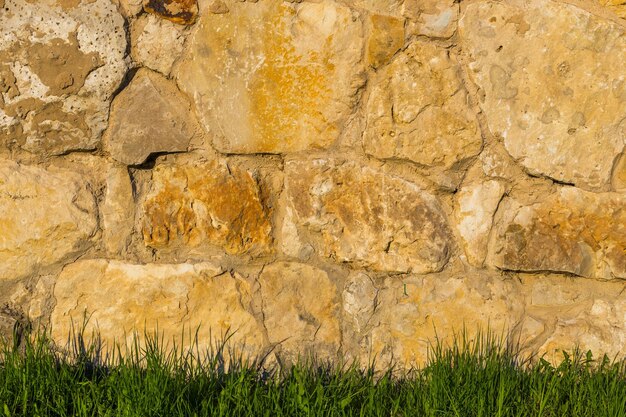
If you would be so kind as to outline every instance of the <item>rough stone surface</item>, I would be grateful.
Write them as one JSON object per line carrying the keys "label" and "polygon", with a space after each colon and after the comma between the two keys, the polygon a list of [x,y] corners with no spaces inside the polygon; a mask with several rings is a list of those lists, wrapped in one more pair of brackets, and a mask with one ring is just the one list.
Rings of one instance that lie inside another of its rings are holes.
{"label": "rough stone surface", "polygon": [[600,5],[604,6],[611,11],[621,18],[626,19],[626,0],[596,0]]}
{"label": "rough stone surface", "polygon": [[467,55],[469,73],[482,92],[481,105],[492,132],[502,137],[509,153],[533,175],[543,175],[590,190],[608,190],[613,160],[624,148],[625,135],[623,125],[626,114],[626,75],[623,64],[626,60],[626,28],[614,22],[600,18],[569,4],[537,0],[518,6],[501,3],[479,2],[468,5],[459,24],[461,44]]}
{"label": "rough stone surface", "polygon": [[0,160],[0,280],[12,280],[38,274],[71,261],[92,246],[90,239],[94,234],[97,226],[95,200],[86,182],[78,175],[69,171],[50,171],[34,166],[21,165],[7,160]]}
{"label": "rough stone surface", "polygon": [[364,268],[383,271],[426,273],[441,270],[449,258],[452,243],[446,219],[435,197],[406,180],[386,174],[384,170],[361,166],[354,162],[325,159],[287,161],[283,207],[284,215],[281,232],[281,245],[284,252],[291,256],[305,257],[312,251],[322,257]]}
{"label": "rough stone surface", "polygon": [[172,158],[171,160],[160,164],[153,170],[150,190],[142,203],[143,218],[142,229],[145,245],[155,249],[181,246],[194,247],[202,245],[218,246],[230,254],[240,254],[245,253],[256,255],[266,253],[271,250],[272,237],[269,210],[262,201],[259,186],[251,172],[230,165],[226,162],[214,161],[207,162]]}
{"label": "rough stone surface", "polygon": [[101,205],[101,214],[103,234],[102,239],[107,253],[114,255],[120,255],[124,253],[128,247],[133,227],[135,210],[134,203],[132,185],[129,175],[128,170],[125,166],[112,165],[110,167],[106,177],[106,189],[104,201]]}
{"label": "rough stone surface", "polygon": [[305,264],[280,262],[266,266],[258,278],[262,300],[264,323],[270,343],[280,345],[280,351],[288,359],[296,359],[297,354],[316,353],[319,357],[334,358],[339,353],[341,338],[338,315],[340,305],[336,287],[326,271]]}
{"label": "rough stone surface", "polygon": [[181,27],[167,20],[161,19],[153,15],[144,15],[135,20],[131,29],[132,43],[131,55],[134,61],[146,67],[166,75],[170,73],[174,64],[181,54],[183,50],[183,46],[185,39],[185,33]]}
{"label": "rough stone surface", "polygon": [[65,268],[58,278],[54,290],[56,305],[51,316],[52,339],[64,346],[71,328],[71,323],[82,325],[85,315],[91,316],[84,333],[88,336],[97,329],[110,347],[115,343],[132,342],[133,332],[137,331],[141,337],[146,329],[149,333],[158,327],[166,342],[174,341],[188,345],[197,329],[201,349],[230,332],[235,332],[230,341],[235,344],[244,343],[248,349],[255,352],[261,349],[264,343],[262,328],[249,311],[250,285],[239,276],[223,272],[219,266],[208,263],[190,264],[153,264],[143,265],[98,259],[78,262]]}
{"label": "rough stone surface", "polygon": [[144,10],[171,21],[178,24],[189,25],[195,23],[198,13],[198,7],[197,0],[143,0],[143,4]]}
{"label": "rough stone surface", "polygon": [[378,293],[379,307],[373,319],[371,334],[361,352],[364,360],[376,358],[383,367],[392,357],[395,361],[408,365],[420,366],[426,362],[428,348],[437,338],[444,346],[452,342],[455,334],[459,336],[465,327],[471,341],[479,328],[484,331],[488,328],[499,331],[512,331],[520,321],[524,313],[524,303],[520,293],[519,285],[513,280],[505,280],[487,273],[480,274],[463,272],[450,275],[407,276],[400,279],[388,278]]}
{"label": "rough stone surface", "polygon": [[27,2],[22,0],[8,0],[0,16],[0,147],[23,149],[36,154],[55,155],[74,150],[94,149],[98,145],[101,133],[107,123],[109,100],[119,85],[127,69],[125,58],[126,43],[123,18],[109,0],[99,0],[73,3],[48,1]]}
{"label": "rough stone surface", "polygon": [[230,10],[227,14],[203,13],[176,76],[183,90],[193,97],[204,125],[216,135],[215,146],[219,151],[230,153],[278,153],[328,147],[338,138],[344,124],[350,114],[364,80],[362,74],[363,24],[348,8],[329,0],[313,3],[292,4],[273,0],[262,0],[257,3],[231,1],[227,3]]}
{"label": "rough stone surface", "polygon": [[114,99],[112,107],[109,128],[105,135],[107,148],[113,158],[122,163],[129,165],[142,164],[152,153],[161,152],[167,152],[186,151],[198,128],[188,103],[173,83],[162,76],[149,70],[141,69],[135,76],[127,88]]}
{"label": "rough stone surface", "polygon": [[462,187],[458,194],[456,216],[457,230],[461,238],[467,259],[470,264],[481,267],[487,254],[489,236],[492,227],[493,217],[505,191],[505,186],[500,182],[493,179],[483,182]]}
{"label": "rough stone surface", "polygon": [[425,42],[414,42],[388,66],[381,71],[373,81],[373,88],[367,106],[367,125],[364,135],[364,148],[366,152],[378,158],[393,158],[409,160],[424,166],[449,169],[459,162],[479,153],[482,141],[476,117],[467,105],[467,94],[461,85],[458,66],[447,50]]}
{"label": "rough stone surface", "polygon": [[370,35],[367,42],[367,60],[369,65],[377,68],[388,63],[395,53],[403,47],[405,38],[404,20],[390,16],[378,15],[374,15],[370,17]]}
{"label": "rough stone surface", "polygon": [[598,194],[583,191],[573,187],[562,187],[557,194],[535,204],[523,205],[513,199],[505,199],[501,205],[503,216],[495,228],[490,253],[490,264],[503,269],[525,271],[552,271],[569,273],[592,278],[626,278],[626,198],[623,194],[607,193]]}
{"label": "rough stone surface", "polygon": [[458,16],[458,4],[451,0],[347,0],[347,3],[354,7],[364,10],[373,14],[377,14],[391,16],[398,18],[409,18],[407,28],[411,34],[430,36],[437,38],[444,38],[452,36],[455,30]]}

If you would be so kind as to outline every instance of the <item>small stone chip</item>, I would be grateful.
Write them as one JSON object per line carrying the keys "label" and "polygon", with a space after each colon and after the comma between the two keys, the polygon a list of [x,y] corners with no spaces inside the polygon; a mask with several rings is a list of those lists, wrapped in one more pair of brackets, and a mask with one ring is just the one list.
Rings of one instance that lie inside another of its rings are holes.
{"label": "small stone chip", "polygon": [[144,0],[143,4],[144,10],[176,23],[186,25],[191,25],[195,23],[198,12],[197,0]]}
{"label": "small stone chip", "polygon": [[227,6],[224,2],[220,0],[216,0],[210,5],[209,10],[211,13],[216,14],[225,14],[229,12],[229,8]]}

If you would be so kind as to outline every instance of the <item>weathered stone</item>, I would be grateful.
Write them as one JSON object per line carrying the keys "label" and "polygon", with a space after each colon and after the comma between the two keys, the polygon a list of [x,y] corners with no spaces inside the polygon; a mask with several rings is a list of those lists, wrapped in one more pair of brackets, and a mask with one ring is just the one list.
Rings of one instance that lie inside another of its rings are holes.
{"label": "weathered stone", "polygon": [[126,17],[133,17],[137,15],[141,12],[143,8],[142,4],[142,0],[113,0],[113,2],[118,4],[118,7],[123,15]]}
{"label": "weathered stone", "polygon": [[366,152],[378,158],[396,158],[410,160],[424,166],[445,169],[449,169],[457,163],[479,153],[482,143],[479,127],[475,116],[467,104],[467,93],[462,87],[457,63],[450,57],[448,51],[433,44],[425,42],[414,42],[375,77],[367,108],[367,125],[364,137],[364,148]]}
{"label": "weathered stone", "polygon": [[596,0],[596,2],[610,10],[618,16],[626,20],[626,0]]}
{"label": "weathered stone", "polygon": [[377,299],[378,290],[374,285],[372,278],[361,272],[351,274],[346,283],[342,293],[343,309],[349,318],[353,321],[356,331],[359,332],[366,328],[373,314],[377,304]]}
{"label": "weathered stone", "polygon": [[195,23],[198,13],[198,7],[197,0],[143,0],[143,8],[147,11],[178,24],[189,25]]}
{"label": "weathered stone", "polygon": [[524,311],[524,304],[519,285],[513,280],[508,280],[485,273],[471,273],[464,272],[451,275],[430,275],[422,277],[410,276],[399,279],[395,277],[386,279],[378,294],[378,310],[373,318],[370,342],[361,353],[365,356],[371,353],[371,357],[363,359],[376,359],[381,367],[393,358],[400,366],[423,366],[426,362],[429,348],[438,342],[445,346],[451,344],[455,335],[459,337],[465,329],[468,340],[474,340],[478,330],[485,331],[490,330],[497,335],[506,334],[515,328],[522,318]]}
{"label": "weathered stone", "polygon": [[338,315],[339,311],[339,301],[336,287],[325,271],[305,264],[280,262],[265,267],[259,277],[264,323],[270,343],[280,345],[280,353],[294,360],[298,354],[314,353],[320,358],[334,358],[339,351],[341,340]]}
{"label": "weathered stone", "polygon": [[455,30],[458,17],[458,4],[453,0],[348,0],[348,4],[354,7],[364,10],[373,14],[392,16],[398,18],[408,18],[407,30],[410,34],[421,35],[432,37],[446,38],[452,36]]}
{"label": "weathered stone", "polygon": [[0,16],[0,147],[20,148],[36,154],[55,155],[74,150],[94,149],[98,144],[102,130],[106,127],[110,97],[118,87],[127,69],[127,64],[124,59],[126,47],[123,18],[109,0],[98,0],[70,5],[65,2],[44,1],[32,2],[9,0]]}
{"label": "weathered stone", "polygon": [[621,156],[617,162],[614,169],[612,182],[613,190],[619,192],[626,192],[626,152],[621,155]]}
{"label": "weathered stone", "polygon": [[511,198],[505,199],[501,208],[503,216],[495,228],[489,258],[490,264],[502,269],[525,271],[546,271],[565,272],[591,278],[626,278],[626,196],[613,193],[595,194],[571,187],[562,187],[558,193],[532,205],[522,205]]}
{"label": "weathered stone", "polygon": [[623,64],[626,60],[626,30],[615,22],[598,17],[569,4],[535,0],[520,6],[482,1],[468,5],[459,24],[461,44],[467,56],[470,75],[481,90],[483,96],[481,104],[492,132],[502,137],[507,151],[533,175],[542,175],[591,190],[609,190],[613,160],[624,149],[624,132],[620,125],[626,114],[626,84]]}
{"label": "weathered stone", "polygon": [[201,245],[212,245],[220,247],[230,254],[248,253],[252,255],[256,255],[268,252],[272,241],[269,210],[263,203],[258,185],[251,173],[223,162],[205,162],[179,158],[160,164],[154,169],[150,189],[143,202],[143,236],[145,245],[157,249],[178,246],[195,247]]}
{"label": "weathered stone", "polygon": [[364,83],[362,56],[363,42],[362,23],[348,8],[330,0],[313,3],[292,4],[280,1],[264,0],[256,4],[228,1],[230,12],[226,14],[203,13],[197,29],[190,39],[187,52],[176,72],[180,87],[194,98],[199,115],[206,128],[215,134],[214,144],[219,151],[227,153],[278,153],[328,147],[337,139],[358,98],[359,89]]}
{"label": "weathered stone", "polygon": [[449,257],[452,243],[445,217],[435,197],[412,183],[398,177],[386,174],[384,170],[359,165],[355,162],[324,159],[286,161],[285,167],[286,176],[282,210],[284,214],[280,230],[282,250],[290,256],[304,257],[313,250],[320,256],[374,270],[423,273],[437,271],[443,268]]}
{"label": "weathered stone", "polygon": [[625,284],[621,282],[602,282],[551,275],[533,275],[520,275],[526,305],[525,316],[520,332],[520,340],[526,351],[536,353],[555,363],[559,363],[563,359],[562,350],[571,351],[577,346],[584,352],[591,350],[596,359],[606,353],[610,358],[621,357],[625,354],[626,332],[624,325],[624,312],[626,308]]}
{"label": "weathered stone", "polygon": [[131,31],[132,43],[131,41],[132,48],[131,53],[133,60],[141,65],[166,75],[170,73],[173,65],[180,56],[182,52],[185,39],[184,31],[181,27],[167,20],[161,19],[153,15],[142,15],[132,23]]}
{"label": "weathered stone", "polygon": [[393,17],[381,15],[374,15],[370,17],[370,34],[367,44],[367,52],[368,64],[376,68],[388,63],[392,56],[403,47],[405,38],[404,24],[404,20]]}
{"label": "weathered stone", "polygon": [[248,309],[250,298],[250,285],[237,274],[224,273],[218,266],[207,263],[191,264],[154,264],[142,265],[97,259],[77,262],[65,268],[57,280],[54,290],[56,305],[51,316],[52,339],[64,345],[71,331],[72,320],[76,329],[81,328],[86,314],[89,320],[85,329],[85,337],[97,330],[110,349],[116,343],[132,342],[133,332],[152,334],[158,329],[166,342],[189,345],[197,329],[200,350],[210,346],[213,341],[233,332],[231,342],[237,344],[244,343],[251,352],[258,353],[263,345],[263,330]]}
{"label": "weathered stone", "polygon": [[489,180],[484,182],[462,187],[457,196],[456,219],[456,225],[458,232],[461,237],[464,250],[469,263],[481,268],[487,254],[489,235],[492,228],[493,217],[505,191],[504,185],[496,180]]}
{"label": "weathered stone", "polygon": [[134,202],[131,182],[127,168],[122,166],[111,165],[106,177],[106,189],[104,201],[101,206],[102,230],[103,228],[102,240],[108,254],[115,255],[122,255],[128,246],[133,228],[134,220]]}
{"label": "weathered stone", "polygon": [[129,165],[142,164],[151,153],[164,152],[186,151],[192,138],[196,133],[197,126],[195,122],[189,104],[171,81],[156,73],[142,68],[135,76],[128,87],[121,92],[113,101],[109,126],[106,133],[107,148],[113,158],[122,163]]}
{"label": "weathered stone", "polygon": [[83,178],[73,172],[62,170],[54,172],[33,166],[22,165],[4,159],[0,165],[0,280],[11,280],[43,273],[49,269],[69,261],[86,251],[93,243],[89,240],[95,233],[97,227],[95,200]]}

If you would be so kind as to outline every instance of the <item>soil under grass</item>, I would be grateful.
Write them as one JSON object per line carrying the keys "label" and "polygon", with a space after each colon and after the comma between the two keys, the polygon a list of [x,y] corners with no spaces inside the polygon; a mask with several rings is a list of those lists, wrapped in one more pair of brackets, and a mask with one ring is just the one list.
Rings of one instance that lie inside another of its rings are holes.
{"label": "soil under grass", "polygon": [[56,350],[43,332],[17,343],[3,343],[0,366],[0,415],[9,416],[274,416],[445,416],[626,416],[626,366],[605,357],[595,361],[590,353],[565,355],[560,365],[554,367],[544,360],[526,361],[514,350],[487,333],[471,343],[461,336],[452,347],[434,346],[431,352],[429,364],[421,369],[400,373],[391,368],[385,373],[377,373],[372,366],[364,370],[355,364],[340,366],[306,360],[287,369],[265,369],[262,360],[245,361],[241,356],[232,357],[228,364],[224,364],[223,345],[208,352],[165,350],[155,337],[145,337],[145,348],[136,344],[105,358],[97,343],[84,344],[82,336],[74,337],[70,355]]}

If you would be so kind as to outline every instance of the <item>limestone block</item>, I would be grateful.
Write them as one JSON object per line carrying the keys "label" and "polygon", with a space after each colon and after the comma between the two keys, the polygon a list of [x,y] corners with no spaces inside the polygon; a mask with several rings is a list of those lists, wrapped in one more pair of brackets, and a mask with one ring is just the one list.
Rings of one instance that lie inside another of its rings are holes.
{"label": "limestone block", "polygon": [[381,366],[392,358],[404,367],[425,365],[429,348],[438,341],[445,346],[451,343],[455,335],[459,336],[466,329],[468,340],[474,340],[479,329],[483,331],[489,329],[497,335],[504,334],[514,329],[524,315],[524,302],[519,284],[515,281],[484,273],[479,274],[463,272],[451,275],[433,274],[422,277],[410,276],[400,279],[393,277],[386,280],[378,295],[379,303],[376,314],[372,320],[373,328],[368,348],[361,352],[366,360],[376,358]]}
{"label": "limestone block", "polygon": [[96,233],[97,221],[95,199],[83,177],[69,171],[61,170],[54,172],[34,166],[21,165],[7,160],[1,160],[0,168],[0,280],[12,280],[32,275],[45,273],[49,268],[60,266],[85,252],[92,244],[90,238]]}
{"label": "limestone block", "polygon": [[265,267],[259,277],[264,323],[270,343],[279,343],[281,353],[294,360],[298,354],[314,353],[322,358],[336,357],[340,347],[341,339],[338,314],[340,305],[336,286],[325,271],[306,264],[283,262],[278,262]]}
{"label": "limestone block", "polygon": [[170,73],[173,65],[182,53],[185,37],[185,33],[181,27],[167,20],[161,19],[153,15],[142,15],[132,23],[131,30],[132,45],[131,54],[133,60],[141,65],[166,75]]}
{"label": "limestone block", "polygon": [[296,4],[272,0],[262,0],[257,3],[230,1],[226,2],[230,12],[226,14],[203,13],[194,34],[190,36],[186,54],[175,72],[179,86],[193,98],[203,125],[215,134],[214,145],[219,151],[227,153],[280,153],[327,147],[337,139],[358,98],[359,89],[364,83],[364,66],[362,61],[363,39],[363,24],[350,9],[334,1],[326,0]]}
{"label": "limestone block", "polygon": [[533,175],[541,175],[590,190],[609,190],[613,160],[623,151],[625,135],[621,124],[626,114],[626,85],[624,65],[626,61],[626,29],[615,22],[598,17],[569,4],[538,0],[519,5],[481,1],[468,5],[459,24],[461,47],[467,54],[468,72],[483,94],[481,105],[492,133],[501,136],[508,152]]}
{"label": "limestone block", "polygon": [[122,255],[128,246],[133,228],[135,211],[132,186],[128,171],[125,166],[119,166],[111,164],[106,175],[106,189],[103,203],[100,207],[101,209],[102,227],[103,231],[102,238],[107,253],[114,255]]}
{"label": "limestone block", "polygon": [[271,233],[270,212],[262,200],[259,187],[252,173],[222,161],[206,162],[181,158],[174,158],[160,164],[154,169],[150,188],[142,203],[142,231],[145,245],[156,249],[169,248],[177,246],[194,247],[201,245],[213,245],[221,248],[231,254],[243,254],[260,255],[270,251],[272,239]]}
{"label": "limestone block", "polygon": [[621,155],[614,168],[612,186],[613,184],[613,190],[619,192],[626,192],[626,152]]}
{"label": "limestone block", "polygon": [[46,0],[31,2],[20,0],[8,0],[0,17],[0,146],[23,149],[40,155],[56,155],[75,150],[93,149],[97,147],[102,131],[106,127],[111,96],[118,87],[127,69],[125,58],[126,42],[123,18],[110,0],[80,1],[73,2]]}
{"label": "limestone block", "polygon": [[452,36],[455,30],[458,17],[458,5],[452,0],[347,0],[347,4],[370,13],[391,16],[398,18],[408,18],[407,30],[410,34],[421,35],[432,37],[445,38]]}
{"label": "limestone block", "polygon": [[375,77],[367,106],[367,125],[364,136],[364,148],[366,152],[378,158],[393,158],[410,160],[424,166],[449,170],[456,163],[479,153],[482,145],[482,140],[476,117],[467,104],[467,94],[461,84],[458,65],[446,50],[428,42],[414,42],[388,66],[383,68]]}
{"label": "limestone block", "polygon": [[503,217],[494,228],[488,263],[502,269],[524,271],[546,271],[565,272],[592,278],[626,278],[626,198],[623,194],[607,193],[598,194],[584,191],[573,187],[562,187],[557,194],[550,196],[535,204],[523,205],[513,199],[506,199],[500,204]]}
{"label": "limestone block", "polygon": [[82,326],[85,315],[90,316],[84,336],[90,336],[94,330],[98,330],[109,348],[115,343],[131,342],[134,330],[143,336],[144,330],[151,334],[158,329],[166,342],[188,345],[197,328],[200,349],[210,346],[214,340],[223,337],[228,330],[235,332],[231,340],[235,344],[244,343],[250,353],[258,353],[264,342],[262,329],[248,310],[250,291],[248,283],[236,274],[225,273],[217,266],[209,263],[189,264],[131,264],[115,261],[97,259],[77,262],[65,268],[57,280],[54,290],[56,305],[51,316],[52,339],[63,346],[70,333],[72,320],[75,326]]}
{"label": "limestone block", "polygon": [[436,198],[413,183],[386,173],[383,169],[361,166],[356,162],[327,159],[291,160],[285,163],[285,188],[282,199],[283,218],[280,233],[282,250],[289,255],[299,257],[311,250],[319,256],[358,267],[381,271],[426,273],[441,270],[448,260],[452,243],[445,216]]}
{"label": "limestone block", "polygon": [[461,237],[466,256],[470,264],[481,267],[487,254],[489,235],[492,228],[493,217],[505,191],[505,186],[500,182],[493,179],[480,183],[463,186],[457,194],[457,204],[455,214],[457,231]]}
{"label": "limestone block", "polygon": [[189,25],[195,23],[198,13],[198,7],[197,0],[143,0],[143,4],[144,10],[171,21],[178,24]]}
{"label": "limestone block", "polygon": [[624,312],[626,308],[625,286],[624,282],[606,282],[580,279],[555,275],[533,275],[521,275],[526,306],[525,311],[526,316],[521,327],[520,340],[527,351],[535,351],[540,355],[545,354],[546,359],[556,363],[563,359],[561,350],[572,351],[577,345],[584,352],[591,350],[596,360],[606,353],[610,358],[621,357],[626,353],[624,349],[626,342],[626,328],[624,324]]}
{"label": "limestone block", "polygon": [[373,15],[369,17],[370,30],[370,34],[367,41],[367,48],[366,53],[368,64],[376,68],[388,63],[395,53],[403,47],[405,38],[404,19],[397,18],[383,15]]}
{"label": "limestone block", "polygon": [[189,104],[173,83],[159,74],[146,69],[140,69],[131,82],[114,100],[112,106],[109,127],[105,135],[105,140],[108,150],[113,158],[122,163],[129,165],[134,165],[143,163],[151,153],[166,152],[186,151],[198,128],[196,124]]}
{"label": "limestone block", "polygon": [[366,328],[369,323],[377,305],[377,300],[378,290],[375,286],[372,278],[362,272],[355,272],[349,276],[342,293],[342,307],[347,316],[353,321],[356,331],[359,332]]}

